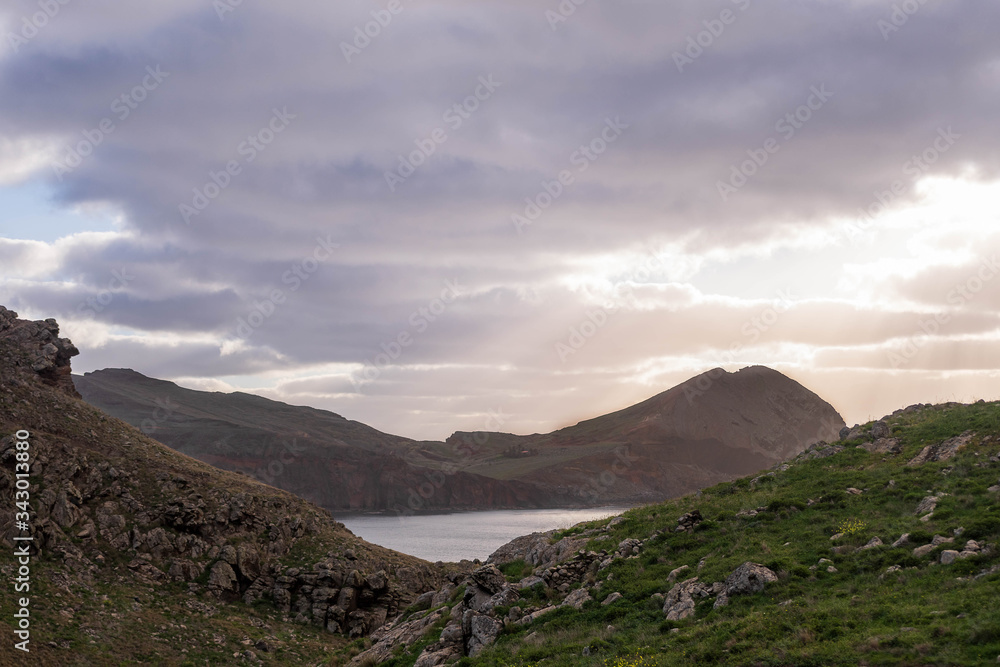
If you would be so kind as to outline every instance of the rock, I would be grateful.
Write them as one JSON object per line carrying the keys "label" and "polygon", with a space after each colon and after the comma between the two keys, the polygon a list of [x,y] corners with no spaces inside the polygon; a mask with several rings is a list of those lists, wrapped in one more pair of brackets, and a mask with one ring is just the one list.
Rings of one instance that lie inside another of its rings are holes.
{"label": "rock", "polygon": [[671,571],[666,580],[670,583],[674,583],[677,579],[679,575],[689,570],[691,566],[685,565]]}
{"label": "rock", "polygon": [[945,461],[951,458],[971,441],[974,435],[970,430],[961,435],[938,444],[925,446],[920,453],[913,459],[906,465],[913,467],[927,463]]}
{"label": "rock", "polygon": [[558,606],[549,606],[533,613],[525,615],[517,622],[521,625],[527,625],[533,622],[539,618],[558,609]]}
{"label": "rock", "polygon": [[942,565],[949,565],[953,563],[960,555],[959,551],[951,550],[946,550],[941,553],[940,561]]}
{"label": "rock", "polygon": [[729,600],[728,596],[724,593],[718,595],[714,604],[713,605],[713,609],[718,609],[726,606],[729,604]]}
{"label": "rock", "polygon": [[846,493],[853,495],[861,495],[864,493],[862,490],[852,487],[850,487],[846,489]]}
{"label": "rock", "polygon": [[864,546],[859,548],[859,550],[865,550],[875,548],[884,545],[880,538],[874,537]]}
{"label": "rock", "polygon": [[621,593],[617,592],[613,592],[602,602],[602,606],[607,606],[615,602],[623,597]]}
{"label": "rock", "polygon": [[846,441],[850,434],[852,429],[846,426],[841,429],[839,433],[839,437],[840,441]]}
{"label": "rock", "polygon": [[918,515],[924,515],[933,512],[936,508],[939,498],[938,496],[927,496],[919,503],[914,513]]}
{"label": "rock", "polygon": [[902,450],[902,444],[900,440],[895,438],[883,438],[875,441],[862,443],[860,446],[870,452],[878,454],[899,454]]}
{"label": "rock", "polygon": [[580,611],[584,604],[592,599],[591,595],[586,589],[582,588],[574,591],[567,596],[562,602],[561,606],[569,606]]}
{"label": "rock", "polygon": [[913,551],[913,555],[916,557],[923,557],[935,550],[936,546],[932,544],[915,548]]}
{"label": "rock", "polygon": [[764,566],[750,562],[746,562],[735,570],[726,580],[726,596],[757,593],[763,591],[767,583],[776,582],[778,579],[774,572]]}
{"label": "rock", "polygon": [[412,605],[415,610],[424,610],[429,609],[432,605],[432,601],[436,593],[435,591],[428,591],[417,598]]}
{"label": "rock", "polygon": [[463,628],[468,638],[468,657],[475,657],[486,648],[494,643],[502,631],[502,625],[498,620],[471,610],[463,616]]}
{"label": "rock", "polygon": [[532,575],[524,578],[516,585],[522,590],[541,584],[544,585],[545,581],[540,577]]}
{"label": "rock", "polygon": [[493,596],[488,600],[480,605],[476,610],[482,613],[487,613],[494,608],[504,606],[510,606],[520,599],[520,595],[515,587],[508,586]]}
{"label": "rock", "polygon": [[838,571],[836,567],[831,565],[832,566],[828,566],[827,571],[829,573],[833,574],[838,572]]}
{"label": "rock", "polygon": [[694,528],[704,520],[699,510],[694,510],[683,515],[677,520],[678,526],[678,531],[682,531],[693,532]]}
{"label": "rock", "polygon": [[237,576],[231,565],[227,561],[220,560],[215,563],[210,572],[208,582],[208,588],[220,592],[232,593],[237,591]]}
{"label": "rock", "polygon": [[932,544],[936,546],[943,544],[950,544],[954,543],[954,537],[948,538],[940,535],[936,535],[933,537]]}
{"label": "rock", "polygon": [[977,542],[973,540],[969,540],[966,544],[964,550],[971,552],[977,552],[981,551],[981,545]]}
{"label": "rock", "polygon": [[31,359],[31,367],[43,383],[56,388],[60,391],[75,398],[81,398],[75,388],[71,376],[71,358],[79,354],[78,350],[68,338],[59,338],[59,324],[53,319],[34,321],[19,320],[17,313],[0,305],[0,337],[14,341]]}
{"label": "rock", "polygon": [[474,570],[471,575],[472,581],[480,588],[492,595],[501,591],[507,584],[506,578],[494,564],[488,564]]}
{"label": "rock", "polygon": [[883,420],[879,420],[875,422],[869,432],[870,437],[874,440],[885,439],[891,437],[891,429],[887,423]]}
{"label": "rock", "polygon": [[709,591],[696,577],[674,585],[666,595],[663,610],[666,615],[667,620],[674,621],[683,620],[695,615],[695,598],[703,598],[709,596]]}
{"label": "rock", "polygon": [[905,533],[896,540],[891,546],[893,548],[898,548],[910,544],[910,533]]}

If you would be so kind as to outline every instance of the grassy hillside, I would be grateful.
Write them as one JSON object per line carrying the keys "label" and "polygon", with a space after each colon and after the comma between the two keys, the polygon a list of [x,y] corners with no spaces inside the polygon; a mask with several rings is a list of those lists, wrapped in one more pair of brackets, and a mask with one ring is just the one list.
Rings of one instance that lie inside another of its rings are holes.
{"label": "grassy hillside", "polygon": [[[645,541],[638,557],[618,560],[583,583],[595,597],[579,611],[564,606],[526,626],[508,622],[498,642],[475,659],[464,658],[462,664],[515,666],[644,665],[978,665],[997,662],[1000,651],[1000,549],[1000,495],[994,487],[1000,478],[1000,403],[940,406],[899,414],[888,421],[903,448],[898,454],[872,453],[859,446],[864,440],[840,443],[844,450],[819,459],[803,454],[773,475],[721,484],[684,498],[628,511],[616,526],[605,521],[579,525],[563,534],[592,535],[587,549],[613,551],[621,541],[632,537]],[[779,576],[762,593],[733,597],[728,605],[715,610],[711,596],[697,602],[695,617],[676,622],[665,621],[662,596],[673,587],[667,576],[678,567],[690,566],[676,581],[696,576],[710,587],[747,561],[765,565]],[[907,465],[924,447],[970,432],[970,442],[948,461]],[[524,609],[543,607],[562,596],[538,585],[524,592],[517,604]],[[949,549],[962,551],[967,540],[976,540],[984,548],[976,555],[941,565],[941,553]],[[676,532],[678,517],[697,509],[705,519],[693,532]],[[922,521],[916,507],[930,494],[940,498],[930,520]],[[530,568],[517,561],[502,568],[512,582],[532,573]],[[955,540],[916,556],[913,549],[931,543],[935,535]],[[903,533],[910,533],[909,545],[891,546]],[[391,664],[412,665],[412,655],[399,657]],[[606,606],[601,603],[615,592],[624,597]],[[860,550],[877,536],[885,545]]]}

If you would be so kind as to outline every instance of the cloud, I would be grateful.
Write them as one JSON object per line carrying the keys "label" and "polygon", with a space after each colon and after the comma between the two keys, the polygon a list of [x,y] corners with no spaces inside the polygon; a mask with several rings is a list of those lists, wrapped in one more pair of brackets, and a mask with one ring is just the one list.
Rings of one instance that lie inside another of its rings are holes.
{"label": "cloud", "polygon": [[[828,368],[850,358],[879,373],[881,349],[911,334],[920,318],[939,310],[954,316],[941,344],[950,350],[995,329],[998,305],[993,287],[958,305],[948,292],[977,269],[982,253],[996,247],[992,209],[1000,176],[1000,139],[995,131],[1000,45],[992,32],[1000,7],[985,2],[926,5],[886,40],[878,24],[892,11],[882,3],[777,2],[585,3],[563,21],[550,21],[557,2],[404,3],[402,12],[361,40],[375,4],[243,4],[219,15],[210,3],[186,1],[139,11],[109,1],[65,6],[36,37],[0,58],[0,184],[46,181],[64,208],[101,203],[122,212],[122,227],[113,233],[74,235],[54,243],[0,241],[0,295],[7,305],[60,321],[85,347],[80,366],[132,366],[152,374],[259,387],[303,400],[346,404],[366,416],[401,414],[398,430],[443,436],[448,413],[478,415],[495,396],[522,396],[520,425],[542,428],[592,408],[615,407],[726,360],[782,364],[823,379],[835,403],[851,396],[850,381],[829,379]],[[563,361],[556,350],[624,285],[630,295],[593,337]],[[350,381],[403,333],[414,342],[360,393]],[[929,351],[936,370],[972,368],[969,355]],[[796,296],[774,324],[755,324],[789,288]],[[462,293],[430,319],[447,280],[463,284]],[[719,35],[701,35],[724,9],[736,17]],[[391,189],[385,177],[403,164],[413,171]],[[706,45],[681,68],[678,57],[700,40]],[[53,168],[75,152],[81,160],[69,171]],[[7,11],[4,25],[16,28],[22,15]],[[651,255],[662,264],[636,275]]]}

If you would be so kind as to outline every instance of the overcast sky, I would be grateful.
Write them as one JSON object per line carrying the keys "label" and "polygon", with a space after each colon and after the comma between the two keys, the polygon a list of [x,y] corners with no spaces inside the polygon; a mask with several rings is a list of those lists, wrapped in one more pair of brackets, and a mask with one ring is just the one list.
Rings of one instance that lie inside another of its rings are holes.
{"label": "overcast sky", "polygon": [[81,351],[76,372],[123,366],[193,388],[249,391],[284,401],[326,408],[392,433],[428,439],[485,426],[490,411],[503,413],[506,432],[543,432],[634,403],[709,369],[768,364],[827,398],[852,424],[916,402],[1000,398],[1000,39],[1000,5],[994,2],[835,0],[453,2],[448,0],[347,2],[9,0],[0,11],[0,302],[29,318],[56,317]]}

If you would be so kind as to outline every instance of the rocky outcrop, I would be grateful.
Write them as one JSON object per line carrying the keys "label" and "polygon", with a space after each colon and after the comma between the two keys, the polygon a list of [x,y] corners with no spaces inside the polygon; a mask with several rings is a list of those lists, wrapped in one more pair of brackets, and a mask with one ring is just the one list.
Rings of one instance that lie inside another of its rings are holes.
{"label": "rocky outcrop", "polygon": [[958,451],[970,443],[974,439],[974,435],[970,430],[959,436],[947,440],[941,443],[925,446],[918,455],[911,460],[907,465],[912,467],[921,465],[926,463],[946,461],[955,456]]}
{"label": "rocky outcrop", "polygon": [[71,378],[71,358],[80,352],[68,338],[59,338],[59,326],[56,320],[32,321],[20,320],[17,313],[0,305],[0,338],[8,340],[27,358],[31,369],[46,383],[71,396],[79,397]]}
{"label": "rocky outcrop", "polygon": [[711,595],[712,589],[699,581],[698,576],[672,586],[665,598],[663,611],[668,621],[680,621],[694,616],[696,601]]}

